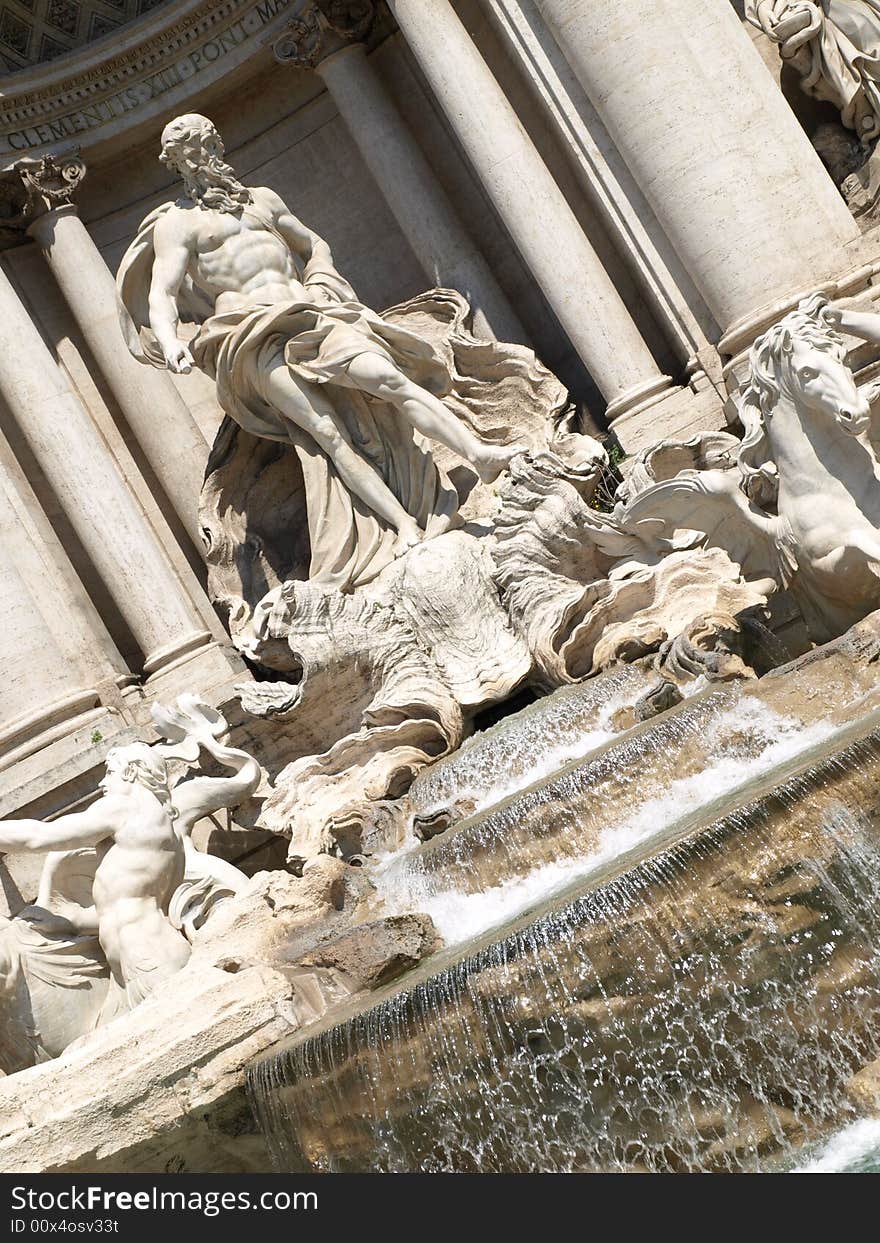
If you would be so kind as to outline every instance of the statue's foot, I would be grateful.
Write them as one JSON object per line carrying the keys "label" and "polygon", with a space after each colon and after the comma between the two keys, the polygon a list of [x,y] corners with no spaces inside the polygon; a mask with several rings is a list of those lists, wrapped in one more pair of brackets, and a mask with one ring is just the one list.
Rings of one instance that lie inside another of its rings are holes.
{"label": "statue's foot", "polygon": [[480,459],[473,464],[483,484],[489,484],[495,481],[502,472],[509,467],[511,460],[516,456],[526,452],[526,446],[518,444],[503,446],[484,446]]}
{"label": "statue's foot", "polygon": [[419,544],[424,537],[424,533],[418,525],[414,522],[403,525],[398,529],[398,534],[393,546],[393,553],[395,557],[403,556],[409,549]]}

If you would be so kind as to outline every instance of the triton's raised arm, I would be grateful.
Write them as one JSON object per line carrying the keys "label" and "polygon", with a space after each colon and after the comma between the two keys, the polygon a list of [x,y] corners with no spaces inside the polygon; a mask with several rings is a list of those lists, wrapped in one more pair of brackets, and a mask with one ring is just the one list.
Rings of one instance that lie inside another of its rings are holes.
{"label": "triton's raised arm", "polygon": [[208,737],[199,740],[218,762],[233,770],[232,776],[220,777],[199,776],[183,782],[172,790],[172,801],[178,813],[178,827],[180,832],[188,834],[198,820],[219,810],[234,807],[252,795],[260,783],[262,772],[256,761],[244,751],[225,746],[213,738]]}
{"label": "triton's raised arm", "polygon": [[187,837],[198,820],[219,810],[234,807],[255,792],[262,777],[262,771],[258,763],[245,751],[225,745],[220,739],[227,729],[226,721],[217,710],[201,702],[194,695],[184,694],[179,697],[175,709],[157,704],[151,709],[154,721],[167,742],[159,745],[158,750],[171,758],[179,758],[190,764],[197,763],[200,749],[204,749],[219,763],[232,771],[232,775],[221,777],[198,776],[181,782],[172,790],[172,801],[177,814],[176,826],[180,835]]}
{"label": "triton's raised arm", "polygon": [[880,343],[880,315],[875,312],[857,311],[828,304],[823,311],[823,318],[828,325],[836,330],[859,338],[872,343]]}

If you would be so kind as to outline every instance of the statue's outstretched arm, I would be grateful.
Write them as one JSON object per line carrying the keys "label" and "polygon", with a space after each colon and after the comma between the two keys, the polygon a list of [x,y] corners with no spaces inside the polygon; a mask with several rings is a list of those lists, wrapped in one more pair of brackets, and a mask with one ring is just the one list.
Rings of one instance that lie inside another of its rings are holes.
{"label": "statue's outstretched arm", "polygon": [[69,850],[95,845],[113,834],[115,821],[105,797],[84,811],[63,816],[50,823],[29,819],[0,821],[0,853],[9,853],[15,851],[46,851]]}
{"label": "statue's outstretched arm", "polygon": [[222,764],[235,770],[231,777],[196,777],[177,786],[172,793],[172,799],[178,813],[178,827],[181,832],[188,834],[199,819],[222,809],[234,807],[254,793],[260,782],[262,774],[258,763],[244,751],[224,746],[212,739],[212,745],[204,744],[209,753]]}
{"label": "statue's outstretched arm", "polygon": [[823,310],[822,317],[831,328],[873,343],[880,343],[880,314],[875,312],[859,311],[840,307],[829,303]]}

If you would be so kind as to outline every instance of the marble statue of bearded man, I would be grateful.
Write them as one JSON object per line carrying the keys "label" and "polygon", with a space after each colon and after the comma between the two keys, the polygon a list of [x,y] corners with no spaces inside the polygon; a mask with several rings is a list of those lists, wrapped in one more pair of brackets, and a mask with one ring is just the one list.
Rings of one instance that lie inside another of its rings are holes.
{"label": "marble statue of bearded man", "polygon": [[[246,432],[293,445],[302,468],[311,551],[309,579],[346,591],[366,583],[406,549],[449,528],[456,521],[458,497],[421,437],[441,442],[473,466],[485,482],[497,478],[518,448],[484,444],[441,400],[452,384],[448,366],[431,344],[365,307],[336,269],[327,243],[296,218],[272,189],[245,187],[225,161],[221,138],[208,118],[192,113],[175,119],[162,132],[160,159],[183,178],[184,195],[148,214],[122,261],[117,278],[125,335],[136,358],[181,373],[195,365],[215,380],[219,404]],[[187,346],[177,334],[182,317],[201,325]]]}
{"label": "marble statue of bearded man", "polygon": [[801,87],[809,94],[832,103],[840,110],[842,122],[864,140],[873,140],[880,132],[880,0],[746,0],[745,17],[779,46],[780,54],[801,76]]}

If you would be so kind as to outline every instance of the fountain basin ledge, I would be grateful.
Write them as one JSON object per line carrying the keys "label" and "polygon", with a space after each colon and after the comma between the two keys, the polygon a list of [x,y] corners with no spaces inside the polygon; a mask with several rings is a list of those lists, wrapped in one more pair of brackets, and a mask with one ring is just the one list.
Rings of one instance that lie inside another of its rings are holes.
{"label": "fountain basin ledge", "polygon": [[[476,944],[432,954],[429,924],[389,925],[388,941],[374,935],[381,913],[361,903],[359,918],[370,921],[374,964],[358,963],[361,980],[333,966],[333,955],[310,953],[321,936],[295,945],[282,969],[248,964],[246,955],[225,963],[216,941],[210,961],[195,954],[192,966],[136,1009],[54,1060],[0,1080],[0,1165],[9,1172],[226,1172],[266,1170],[270,1146],[279,1161],[278,1138],[264,1115],[260,1126],[248,1095],[246,1079],[257,1063],[270,1066],[325,1034],[407,996],[459,964],[578,901],[599,902],[630,876],[642,887],[653,849],[662,863],[674,848],[662,833],[631,858],[621,858],[592,879],[585,895],[556,898],[542,909],[520,916],[513,931],[492,933]],[[747,686],[746,692],[807,723],[828,717],[839,731],[821,762],[833,765],[834,747],[842,751],[877,732],[880,701],[880,614],[874,613],[836,640]],[[704,831],[691,822],[687,830],[688,842],[710,833],[716,878],[727,874],[747,875],[749,858],[731,827],[735,806],[719,806],[716,799]],[[844,1066],[835,1065],[835,1119],[844,1106],[846,1078],[880,1054],[863,1032],[855,1039]],[[868,760],[858,799],[859,834],[874,826],[880,802],[875,795],[880,765]],[[621,1031],[628,1009],[593,998],[581,1017],[593,1030]],[[774,782],[797,780],[797,757],[767,775],[750,799],[773,798]],[[778,1107],[775,1128],[761,1114],[752,1128],[785,1137],[789,1105]],[[370,1168],[374,1156],[365,1157],[361,1136],[340,1162],[350,1168]],[[517,992],[515,976],[504,985],[505,966],[497,964],[489,979],[499,995]],[[534,1033],[548,1065],[563,1059],[535,1025]],[[358,927],[329,924],[333,935],[358,945]],[[308,1167],[326,1168],[333,1137],[332,1126],[317,1158]],[[614,905],[601,905],[610,937],[625,931],[614,923]],[[619,1165],[654,1168],[644,1159],[615,1158]],[[414,975],[385,981],[425,957]],[[567,1162],[563,1150],[534,1157]],[[816,846],[816,825],[800,834]],[[762,959],[769,970],[779,965],[771,952]],[[648,723],[654,726],[681,710],[681,706]],[[327,858],[328,875],[344,865]],[[868,966],[870,990],[875,988],[874,966]],[[627,1144],[615,1133],[618,1155]],[[689,1146],[678,1167],[689,1167]],[[732,803],[748,804],[740,791]],[[426,1159],[444,1168],[436,1153]],[[471,1152],[461,1166],[473,1169]],[[799,807],[796,792],[786,806]],[[848,974],[836,976],[847,989]]]}

